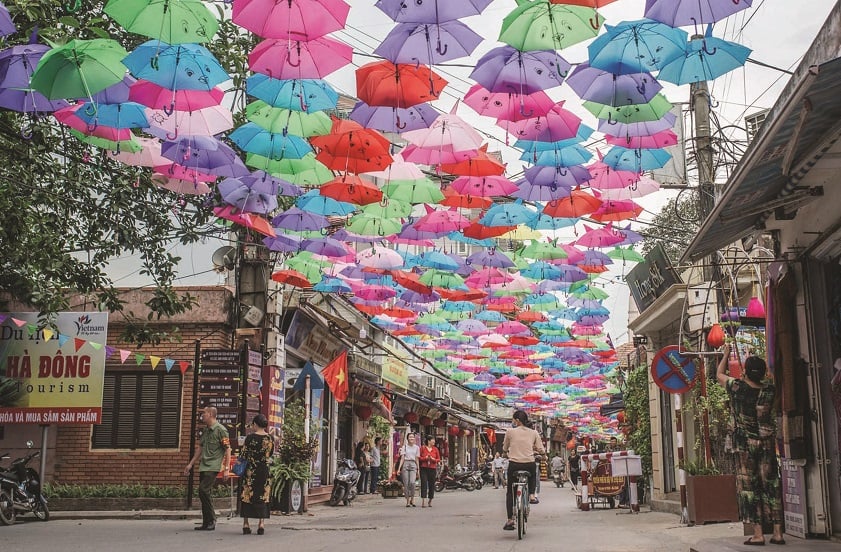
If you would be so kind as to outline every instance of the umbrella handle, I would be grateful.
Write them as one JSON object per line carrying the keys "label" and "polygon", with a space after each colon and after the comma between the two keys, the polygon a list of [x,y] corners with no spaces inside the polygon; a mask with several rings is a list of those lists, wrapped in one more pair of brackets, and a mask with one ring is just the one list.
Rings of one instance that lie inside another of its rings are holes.
{"label": "umbrella handle", "polygon": [[447,53],[448,49],[448,44],[444,44],[443,47],[443,51],[442,49],[442,45],[439,37],[437,42],[437,46],[436,51],[439,55],[443,56]]}
{"label": "umbrella handle", "polygon": [[610,110],[609,115],[607,122],[610,125],[614,125],[618,124],[618,121],[613,120],[612,117],[613,112],[611,111]]}
{"label": "umbrella handle", "polygon": [[98,126],[98,122],[95,118],[92,123],[88,123],[87,126],[87,131],[93,133],[91,132],[95,131]]}
{"label": "umbrella handle", "polygon": [[[710,51],[707,45],[706,40],[703,40],[703,50],[706,54],[711,56],[716,54],[715,53],[717,52],[717,47],[713,47],[712,51]],[[739,2],[734,0],[734,4]]]}
{"label": "umbrella handle", "polygon": [[150,67],[155,70],[159,70],[159,57],[157,54],[151,58],[150,61]]}
{"label": "umbrella handle", "polygon": [[175,105],[173,101],[169,106],[163,106],[162,110],[167,116],[171,116],[175,109]]}
{"label": "umbrella handle", "polygon": [[591,27],[592,28],[598,31],[600,26],[599,17],[599,15],[597,11],[595,15],[595,21],[593,18],[589,18],[589,23]]}
{"label": "umbrella handle", "polygon": [[519,111],[520,115],[524,117],[529,118],[534,114],[534,110],[529,110],[528,114],[525,111],[525,106],[523,101],[521,99]]}
{"label": "umbrella handle", "polygon": [[166,136],[166,139],[171,141],[177,139],[179,135],[179,131],[178,128],[175,128],[175,132],[171,133],[167,132],[165,138]]}
{"label": "umbrella handle", "polygon": [[96,114],[97,110],[97,109],[96,105],[92,102],[87,102],[85,108],[85,113],[90,116],[94,116]]}
{"label": "umbrella handle", "polygon": [[65,4],[65,8],[68,12],[73,13],[78,11],[81,7],[81,0],[76,0],[71,4],[69,3]]}
{"label": "umbrella handle", "polygon": [[398,129],[402,129],[406,128],[407,124],[407,123],[401,121],[400,117],[401,116],[397,115],[395,125]]}
{"label": "umbrella handle", "polygon": [[304,100],[303,89],[299,95],[300,105],[302,111],[307,112],[307,105]]}
{"label": "umbrella handle", "polygon": [[[292,60],[291,56],[292,50],[287,50],[287,53],[286,60],[289,65],[293,67],[298,67],[301,65],[300,52],[298,58],[297,63],[293,63]],[[299,47],[300,49],[300,44]]]}
{"label": "umbrella handle", "polygon": [[636,86],[637,91],[641,94],[644,95],[646,90],[646,81],[642,80],[640,84]]}

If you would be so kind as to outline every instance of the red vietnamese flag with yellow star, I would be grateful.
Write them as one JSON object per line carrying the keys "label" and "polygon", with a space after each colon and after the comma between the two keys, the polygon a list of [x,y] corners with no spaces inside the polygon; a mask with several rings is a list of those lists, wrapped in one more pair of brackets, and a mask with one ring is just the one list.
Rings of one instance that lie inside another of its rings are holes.
{"label": "red vietnamese flag with yellow star", "polygon": [[321,371],[325,382],[328,386],[338,402],[344,402],[347,398],[349,393],[348,370],[347,362],[348,358],[348,351],[344,350]]}

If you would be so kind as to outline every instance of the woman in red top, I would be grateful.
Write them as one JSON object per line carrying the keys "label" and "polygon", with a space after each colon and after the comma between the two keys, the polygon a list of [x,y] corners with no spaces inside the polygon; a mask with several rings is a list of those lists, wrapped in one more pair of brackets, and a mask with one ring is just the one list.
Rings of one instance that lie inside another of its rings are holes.
{"label": "woman in red top", "polygon": [[419,457],[421,488],[422,507],[431,507],[431,502],[434,496],[437,473],[437,468],[441,458],[438,448],[435,445],[435,438],[432,434],[426,437],[426,442],[421,448]]}

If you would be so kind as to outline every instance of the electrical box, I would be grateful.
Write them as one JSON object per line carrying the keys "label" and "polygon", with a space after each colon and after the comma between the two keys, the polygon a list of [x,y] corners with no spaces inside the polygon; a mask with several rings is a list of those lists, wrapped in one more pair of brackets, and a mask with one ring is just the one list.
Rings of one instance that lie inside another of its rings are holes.
{"label": "electrical box", "polygon": [[687,314],[687,326],[690,332],[696,332],[710,327],[719,320],[717,291],[713,283],[706,282],[688,287],[687,294],[687,301],[688,305]]}

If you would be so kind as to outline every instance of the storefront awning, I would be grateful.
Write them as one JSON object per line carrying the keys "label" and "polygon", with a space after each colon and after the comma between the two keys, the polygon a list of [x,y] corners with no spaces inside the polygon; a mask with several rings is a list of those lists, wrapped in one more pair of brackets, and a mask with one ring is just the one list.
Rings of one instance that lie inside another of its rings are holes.
{"label": "storefront awning", "polygon": [[817,197],[818,189],[804,186],[804,179],[841,136],[841,93],[841,58],[837,58],[810,68],[799,82],[791,84],[784,93],[785,98],[772,109],[756,137],[725,186],[724,194],[708,217],[682,257],[680,264],[701,258],[763,227],[766,220],[779,209],[791,209]]}

